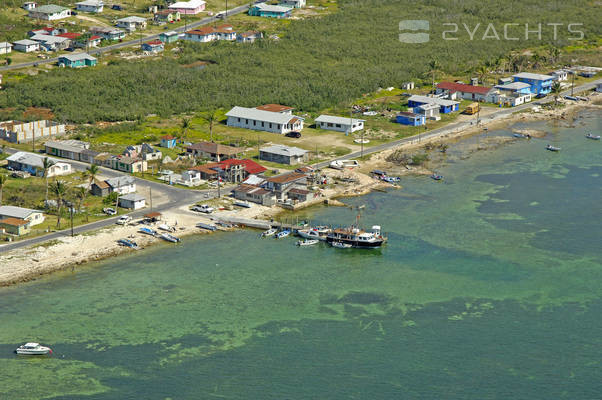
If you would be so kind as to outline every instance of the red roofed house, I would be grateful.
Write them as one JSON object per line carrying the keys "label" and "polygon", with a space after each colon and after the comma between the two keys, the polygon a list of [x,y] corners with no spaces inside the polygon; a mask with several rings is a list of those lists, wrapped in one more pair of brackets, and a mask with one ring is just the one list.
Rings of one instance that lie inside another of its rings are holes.
{"label": "red roofed house", "polygon": [[243,182],[249,175],[256,175],[265,172],[267,169],[252,160],[247,159],[243,160],[233,159],[228,159],[220,162],[209,163],[191,168],[191,170],[198,171],[201,175],[201,179],[208,180],[215,180],[219,175],[223,180],[235,183]]}
{"label": "red roofed house", "polygon": [[30,232],[30,220],[25,220],[14,218],[8,217],[10,218],[5,218],[0,220],[0,231],[10,234],[18,236],[26,234]]}
{"label": "red roofed house", "polygon": [[56,35],[59,37],[63,37],[72,40],[74,40],[80,37],[81,35],[81,33],[73,32],[65,32],[67,33],[63,33]]}
{"label": "red roofed house", "polygon": [[217,40],[223,40],[232,41],[236,40],[236,31],[234,31],[232,25],[227,24],[223,24],[216,28],[208,26],[203,27],[185,32],[184,39],[202,43],[209,42]]}
{"label": "red roofed house", "polygon": [[495,88],[451,82],[442,82],[437,85],[436,94],[443,94],[447,96],[451,99],[456,99],[458,96],[463,99],[477,101],[494,102],[494,95],[498,92]]}
{"label": "red roofed house", "polygon": [[150,41],[142,44],[141,47],[142,50],[154,53],[162,52],[164,50],[164,46],[163,42],[157,39],[157,40]]}
{"label": "red roofed house", "polygon": [[170,135],[166,135],[162,137],[161,138],[160,147],[169,148],[174,148],[176,145],[176,141],[178,140],[174,137]]}

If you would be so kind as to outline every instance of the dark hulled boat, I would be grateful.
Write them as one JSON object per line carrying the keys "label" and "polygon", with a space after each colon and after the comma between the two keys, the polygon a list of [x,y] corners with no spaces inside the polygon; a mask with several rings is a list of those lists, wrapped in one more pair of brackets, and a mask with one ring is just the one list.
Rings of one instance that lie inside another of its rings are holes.
{"label": "dark hulled boat", "polygon": [[326,239],[328,243],[332,244],[333,242],[338,243],[350,244],[353,248],[370,249],[381,247],[387,239],[382,236],[380,226],[373,226],[371,231],[366,231],[353,224],[352,226],[345,228],[340,228],[332,230],[328,235]]}

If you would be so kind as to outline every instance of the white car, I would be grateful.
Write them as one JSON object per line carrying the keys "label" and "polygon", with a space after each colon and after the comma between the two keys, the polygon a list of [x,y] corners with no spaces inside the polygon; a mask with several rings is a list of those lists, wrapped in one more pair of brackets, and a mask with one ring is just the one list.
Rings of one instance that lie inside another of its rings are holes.
{"label": "white car", "polygon": [[119,217],[119,219],[115,222],[120,225],[125,225],[131,222],[132,220],[133,219],[129,216],[126,215]]}
{"label": "white car", "polygon": [[117,214],[117,212],[112,208],[104,208],[103,211],[106,214],[112,216]]}
{"label": "white car", "polygon": [[200,212],[208,214],[213,212],[214,210],[214,208],[207,205],[202,205],[198,206],[194,206],[190,209],[193,211]]}

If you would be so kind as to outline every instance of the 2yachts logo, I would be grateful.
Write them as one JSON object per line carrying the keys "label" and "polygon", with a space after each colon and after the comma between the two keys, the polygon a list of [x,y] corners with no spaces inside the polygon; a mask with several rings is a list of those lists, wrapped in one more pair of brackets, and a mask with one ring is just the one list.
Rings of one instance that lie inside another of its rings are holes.
{"label": "2yachts logo", "polygon": [[[420,30],[425,31],[430,31],[430,22],[426,20],[404,20],[399,22],[399,30],[401,31],[405,30],[416,31]],[[421,32],[415,33],[411,33],[408,32],[404,33],[399,33],[399,40],[404,43],[424,43],[429,41],[430,37],[429,33]]]}

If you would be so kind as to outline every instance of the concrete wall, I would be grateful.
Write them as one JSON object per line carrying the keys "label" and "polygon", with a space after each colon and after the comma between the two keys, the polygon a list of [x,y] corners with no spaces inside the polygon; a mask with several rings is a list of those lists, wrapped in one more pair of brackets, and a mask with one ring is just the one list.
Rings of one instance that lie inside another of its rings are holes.
{"label": "concrete wall", "polygon": [[65,133],[65,125],[60,124],[49,120],[40,120],[26,123],[15,121],[9,121],[0,123],[0,138],[8,141],[12,143],[22,143],[31,142],[35,136],[35,140],[61,135]]}

